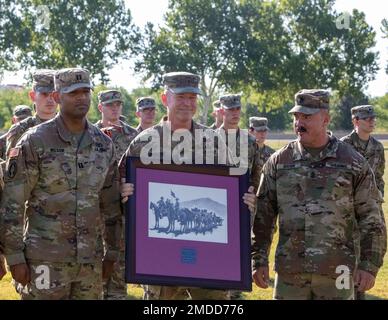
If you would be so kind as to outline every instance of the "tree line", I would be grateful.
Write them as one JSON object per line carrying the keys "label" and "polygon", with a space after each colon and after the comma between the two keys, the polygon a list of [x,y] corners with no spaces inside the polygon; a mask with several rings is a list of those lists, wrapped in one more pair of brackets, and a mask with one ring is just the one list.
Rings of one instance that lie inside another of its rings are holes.
{"label": "tree line", "polygon": [[[354,9],[348,17],[334,9],[335,0],[170,0],[163,24],[159,27],[149,22],[142,29],[134,24],[130,11],[122,0],[56,0],[52,1],[32,0],[0,0],[0,75],[6,70],[32,70],[36,68],[58,68],[74,66],[82,66],[90,70],[97,84],[109,85],[108,71],[122,59],[133,59],[135,72],[143,75],[143,80],[151,84],[151,93],[156,94],[161,87],[161,75],[166,72],[181,70],[191,71],[201,76],[200,86],[203,93],[198,114],[198,121],[208,123],[211,104],[222,92],[243,92],[244,111],[243,126],[250,115],[263,115],[269,118],[273,128],[283,130],[289,128],[290,119],[287,112],[293,101],[293,96],[299,89],[317,87],[331,90],[333,94],[333,127],[338,128],[347,128],[351,126],[349,109],[355,105],[373,102],[365,93],[367,83],[374,79],[378,69],[379,54],[374,51],[376,40],[376,31],[367,23],[363,12]],[[384,19],[381,24],[382,31],[388,38],[388,22]],[[7,107],[1,102],[1,115],[7,113]],[[381,103],[381,114],[385,115],[385,104]],[[0,118],[0,125],[6,124],[6,120]]]}

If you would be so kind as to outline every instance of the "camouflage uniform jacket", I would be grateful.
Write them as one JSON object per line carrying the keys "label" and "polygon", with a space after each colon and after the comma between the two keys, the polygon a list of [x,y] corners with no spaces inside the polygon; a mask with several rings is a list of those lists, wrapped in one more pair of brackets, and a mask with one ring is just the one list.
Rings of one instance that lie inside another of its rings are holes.
{"label": "camouflage uniform jacket", "polygon": [[[163,117],[160,123],[154,126],[143,131],[131,142],[130,146],[120,161],[119,168],[120,166],[120,176],[123,178],[126,174],[126,160],[128,156],[134,156],[139,157],[141,154],[143,147],[144,147],[152,141],[160,146],[160,154],[153,154],[152,160],[156,161],[153,163],[162,163],[163,159],[163,136],[164,130],[168,128],[167,123],[168,125],[167,117]],[[195,138],[194,130],[201,130],[205,132],[210,129],[202,125],[192,121],[192,126],[191,130],[192,138],[192,148],[191,152],[188,152],[191,158],[189,161],[194,164],[195,162],[196,151],[202,148],[203,152],[203,160],[205,164],[206,151],[205,153],[205,145],[203,142],[200,146],[196,146],[194,138]],[[217,141],[215,143],[214,153],[210,155],[215,163],[217,162],[216,156],[217,150]],[[170,150],[173,151],[180,142],[178,141],[171,141]],[[161,139],[157,141],[153,141],[153,134],[157,134],[157,137]],[[172,159],[170,163],[175,163]],[[213,133],[215,132],[211,130]],[[148,148],[144,148],[146,150]]]}
{"label": "camouflage uniform jacket", "polygon": [[353,146],[360,154],[366,158],[375,175],[377,187],[384,197],[384,182],[383,178],[385,166],[385,161],[384,148],[381,142],[377,141],[374,137],[371,136],[367,144],[366,149],[363,149],[360,139],[355,130],[348,135],[340,139]]}
{"label": "camouflage uniform jacket", "polygon": [[28,129],[29,129],[38,125],[45,122],[36,115],[35,116],[29,117],[16,124],[12,126],[8,132],[7,136],[6,149],[6,155],[8,156],[11,149],[15,147],[18,141],[24,133],[28,131]]}
{"label": "camouflage uniform jacket", "polygon": [[271,156],[264,166],[259,188],[256,213],[253,229],[253,244],[252,248],[253,268],[268,265],[268,256],[277,217],[279,215],[279,240],[276,252],[275,267],[276,272],[297,273],[315,273],[325,275],[335,275],[336,267],[343,264],[353,271],[356,266],[354,231],[358,227],[361,237],[361,254],[359,268],[376,275],[383,262],[385,237],[385,226],[380,214],[375,182],[371,169],[366,160],[349,145],[332,136],[328,144],[314,160],[298,141],[293,141]]}
{"label": "camouflage uniform jacket", "polygon": [[116,158],[118,162],[128,148],[132,140],[137,136],[138,132],[133,128],[124,122],[120,120],[120,127],[103,127],[101,121],[98,121],[96,124],[97,127],[102,130],[105,134],[109,136],[113,142],[115,149]]}
{"label": "camouflage uniform jacket", "polygon": [[[117,164],[112,141],[92,124],[88,123],[81,142],[67,130],[61,116],[59,116],[32,129],[21,138],[15,148],[11,149],[6,166],[4,191],[1,206],[1,217],[4,223],[5,232],[1,240],[5,248],[5,255],[9,264],[13,265],[25,262],[24,258],[54,262],[92,263],[101,260],[101,241],[105,238],[106,260],[113,260],[117,258],[118,240],[115,234],[115,228],[121,216],[119,197]],[[23,233],[23,225],[24,213],[26,217],[26,225]]]}
{"label": "camouflage uniform jacket", "polygon": [[[255,140],[252,136],[248,134],[248,166],[250,181],[250,186],[254,186],[256,192],[259,185],[261,168],[259,165],[259,155],[257,145]],[[238,129],[236,133],[236,154],[240,156],[240,129]],[[219,134],[221,130],[226,131],[223,125],[215,131]],[[228,136],[225,132],[225,141],[227,146],[229,146],[228,141]]]}
{"label": "camouflage uniform jacket", "polygon": [[259,173],[260,174],[262,169],[264,165],[270,157],[275,151],[275,150],[266,145],[265,144],[262,148],[258,147],[258,164],[260,168]]}

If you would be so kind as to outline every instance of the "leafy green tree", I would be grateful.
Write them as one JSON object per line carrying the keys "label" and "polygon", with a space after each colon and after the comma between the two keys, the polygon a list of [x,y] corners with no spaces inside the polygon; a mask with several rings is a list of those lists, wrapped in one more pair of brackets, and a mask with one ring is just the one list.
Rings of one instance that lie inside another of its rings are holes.
{"label": "leafy green tree", "polygon": [[377,131],[386,132],[388,131],[388,94],[385,94],[384,96],[372,99],[371,104],[375,107],[375,111],[377,114]]}
{"label": "leafy green tree", "polygon": [[270,90],[259,93],[252,88],[248,88],[244,91],[243,100],[243,106],[244,104],[241,122],[241,126],[247,128],[249,125],[249,117],[256,116],[265,117],[268,119],[271,130],[287,130],[291,128],[292,122],[292,117],[287,113],[293,105],[293,97],[288,100],[288,96],[284,96],[275,91]]}
{"label": "leafy green tree", "polygon": [[[271,3],[279,13],[283,30],[280,26],[268,34],[272,35],[278,30],[276,36],[281,42],[274,40],[274,50],[282,53],[283,60],[276,60],[277,56],[273,55],[272,60],[267,62],[269,66],[276,64],[271,73],[273,81],[269,82],[267,87],[261,85],[259,73],[252,73],[250,85],[262,95],[257,104],[259,108],[263,100],[275,107],[282,107],[288,103],[293,103],[293,95],[302,88],[317,88],[330,89],[337,92],[338,97],[333,114],[333,125],[337,128],[347,128],[351,127],[350,116],[350,108],[355,105],[367,102],[364,92],[369,81],[373,80],[378,69],[377,62],[378,54],[371,50],[375,45],[375,33],[365,20],[365,14],[354,9],[351,15],[346,16],[345,25],[338,25],[339,20],[344,16],[334,10],[335,0],[283,0]],[[252,26],[252,35],[260,35],[259,30],[264,27],[260,21],[265,19],[260,16]],[[278,95],[283,101],[272,102],[264,97],[274,95]],[[263,64],[251,55],[252,64]],[[253,3],[253,8],[257,1],[251,0],[246,3]],[[279,21],[274,17],[271,21]],[[258,39],[262,42],[262,36]]]}
{"label": "leafy green tree", "polygon": [[[52,68],[56,69],[66,67],[81,66],[90,70],[93,76],[99,76],[101,82],[105,84],[108,80],[107,70],[113,66],[121,58],[127,58],[128,49],[136,42],[137,38],[136,28],[133,26],[130,11],[125,8],[124,0],[74,0],[70,1],[58,0],[18,0],[12,1],[0,0],[7,3],[1,10],[6,14],[0,17],[0,25],[9,26],[0,35],[0,48],[5,47],[5,58],[13,57],[23,69],[38,68]],[[16,16],[12,13],[16,11]]]}
{"label": "leafy green tree", "polygon": [[368,104],[369,102],[368,97],[361,93],[357,95],[350,95],[352,94],[342,95],[337,91],[332,94],[331,101],[331,108],[330,113],[332,118],[331,123],[331,129],[345,129],[349,130],[353,127],[351,119],[351,108],[358,105]]}
{"label": "leafy green tree", "polygon": [[0,0],[0,78],[3,74],[4,70],[14,70],[18,67],[15,61],[15,52],[18,52],[19,48],[24,47],[24,35],[29,31],[25,25],[21,16],[18,12],[21,12],[17,2],[13,0]]}
{"label": "leafy green tree", "polygon": [[[334,8],[335,0],[283,0],[275,1],[253,0],[189,0],[170,0],[164,26],[157,31],[151,23],[144,29],[143,40],[135,51],[138,56],[136,63],[136,71],[144,73],[144,79],[152,79],[155,88],[160,86],[162,74],[170,71],[185,70],[195,72],[201,76],[201,88],[204,93],[200,119],[204,124],[209,116],[211,101],[216,98],[215,92],[246,92],[252,89],[259,93],[260,99],[252,102],[259,108],[261,104],[270,108],[282,108],[293,102],[294,93],[303,88],[324,88],[338,91],[341,96],[352,97],[355,102],[363,100],[363,92],[368,82],[373,80],[378,69],[376,61],[379,55],[371,50],[375,44],[375,31],[366,23],[364,14],[356,10],[352,12],[349,27],[339,28],[336,22],[341,16]],[[338,123],[345,123],[347,119],[342,119]],[[273,120],[280,119],[278,113]]]}
{"label": "leafy green tree", "polygon": [[161,85],[161,77],[164,73],[174,71],[186,71],[193,72],[201,76],[200,88],[203,93],[201,107],[200,122],[206,123],[211,103],[216,96],[217,88],[243,74],[242,70],[246,41],[248,33],[241,20],[241,9],[239,3],[233,0],[192,0],[188,1],[176,0],[170,0],[169,9],[165,17],[165,25],[158,30],[150,23],[145,28],[142,42],[137,49],[138,58],[135,65],[135,70],[144,73],[144,78],[152,80],[154,89]]}

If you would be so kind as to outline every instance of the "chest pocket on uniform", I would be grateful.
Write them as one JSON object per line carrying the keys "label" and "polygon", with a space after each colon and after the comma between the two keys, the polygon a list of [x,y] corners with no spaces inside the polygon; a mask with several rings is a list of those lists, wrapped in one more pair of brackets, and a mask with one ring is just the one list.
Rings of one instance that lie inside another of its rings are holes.
{"label": "chest pocket on uniform", "polygon": [[78,160],[77,166],[78,174],[77,173],[79,186],[83,188],[89,188],[99,190],[102,186],[107,169],[108,164],[104,156],[97,152],[92,154],[79,155]]}
{"label": "chest pocket on uniform", "polygon": [[[345,165],[345,164],[330,162],[332,163],[326,163],[325,168],[325,173],[327,177],[327,192],[326,197],[328,200],[339,201],[347,201],[345,202],[351,201],[352,194],[352,190],[353,178],[351,169],[350,165]],[[338,205],[342,205],[339,202]]]}
{"label": "chest pocket on uniform", "polygon": [[312,201],[323,200],[336,201],[351,195],[352,177],[350,170],[345,164],[327,163],[322,163],[302,164],[298,163],[294,164],[284,164],[278,165],[278,172],[277,183],[278,193],[287,197],[291,196],[300,201]]}
{"label": "chest pocket on uniform", "polygon": [[61,150],[57,152],[51,152],[43,156],[41,162],[41,173],[40,180],[42,189],[51,194],[55,194],[67,191],[74,187],[72,181],[73,170],[70,164],[71,159],[65,155],[65,153]]}

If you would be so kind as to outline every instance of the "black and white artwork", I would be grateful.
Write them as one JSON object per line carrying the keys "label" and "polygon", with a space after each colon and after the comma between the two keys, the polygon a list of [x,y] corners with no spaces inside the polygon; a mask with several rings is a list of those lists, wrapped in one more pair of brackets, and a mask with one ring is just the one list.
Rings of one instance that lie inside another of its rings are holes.
{"label": "black and white artwork", "polygon": [[221,243],[227,243],[228,238],[227,229],[227,189],[213,188],[159,183],[149,182],[149,189],[148,220],[148,237],[182,240],[188,240]]}

